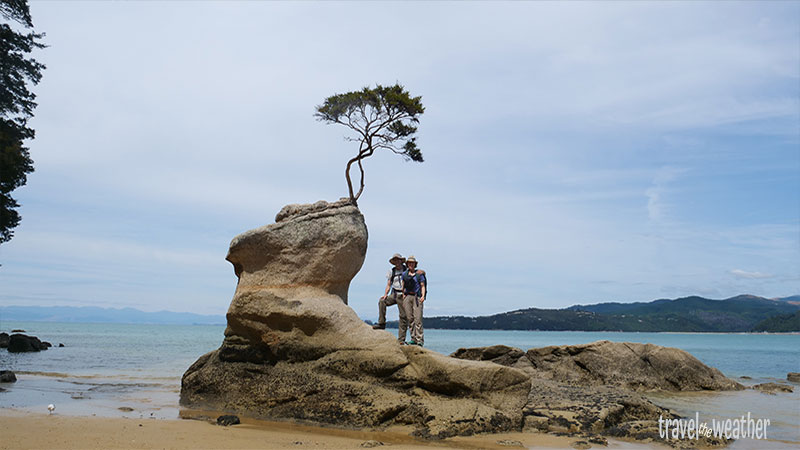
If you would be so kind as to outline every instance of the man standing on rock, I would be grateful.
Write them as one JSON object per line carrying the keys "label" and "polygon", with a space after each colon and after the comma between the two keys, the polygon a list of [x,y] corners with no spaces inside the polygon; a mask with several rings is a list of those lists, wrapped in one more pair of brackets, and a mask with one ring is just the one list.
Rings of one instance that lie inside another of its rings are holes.
{"label": "man standing on rock", "polygon": [[379,300],[379,314],[378,323],[373,325],[373,329],[385,329],[386,325],[386,310],[387,306],[398,304],[398,342],[405,343],[406,333],[407,335],[408,322],[403,305],[403,292],[402,275],[406,268],[404,264],[406,259],[396,252],[389,261],[393,266],[387,274],[387,282],[384,295]]}
{"label": "man standing on rock", "polygon": [[405,310],[405,314],[410,323],[410,327],[411,341],[407,344],[423,346],[424,342],[423,317],[423,304],[425,300],[426,292],[426,283],[425,273],[416,269],[417,265],[417,261],[414,256],[410,256],[406,261],[408,269],[402,273],[402,277],[404,298],[403,299],[403,306]]}

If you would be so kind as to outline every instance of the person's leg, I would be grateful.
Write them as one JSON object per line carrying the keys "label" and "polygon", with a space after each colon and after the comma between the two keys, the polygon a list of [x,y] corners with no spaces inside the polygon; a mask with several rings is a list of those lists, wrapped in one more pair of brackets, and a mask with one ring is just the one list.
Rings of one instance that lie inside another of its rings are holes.
{"label": "person's leg", "polygon": [[385,299],[379,299],[378,305],[379,309],[379,314],[378,321],[376,325],[379,328],[385,328],[386,318],[386,309],[387,305],[386,301],[388,297]]}
{"label": "person's leg", "polygon": [[418,335],[417,328],[418,330],[419,310],[419,302],[417,296],[407,296],[410,308],[407,312],[410,325],[410,333],[412,342],[419,343],[418,339]]}
{"label": "person's leg", "polygon": [[416,302],[416,306],[414,312],[414,331],[415,335],[413,339],[418,345],[423,346],[424,342],[423,315],[424,302],[420,302],[417,298]]}
{"label": "person's leg", "polygon": [[406,338],[408,326],[408,321],[406,313],[402,294],[398,292],[395,292],[390,295],[394,298],[393,299],[398,306],[398,341],[404,343]]}
{"label": "person's leg", "polygon": [[[413,295],[405,295],[403,298],[403,305],[406,318],[407,330],[411,332],[411,337],[413,341],[413,304],[416,297]],[[402,337],[405,341],[405,330],[404,328]]]}
{"label": "person's leg", "polygon": [[419,317],[419,307],[420,305],[417,297],[415,295],[412,305],[412,317],[410,320],[411,323],[410,328],[410,333],[412,341],[419,344],[419,331],[418,333],[420,315]]}

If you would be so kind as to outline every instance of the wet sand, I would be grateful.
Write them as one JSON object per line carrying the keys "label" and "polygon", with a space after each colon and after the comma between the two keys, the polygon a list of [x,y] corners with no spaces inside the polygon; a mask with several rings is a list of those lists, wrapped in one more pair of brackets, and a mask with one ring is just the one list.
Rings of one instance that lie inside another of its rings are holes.
{"label": "wet sand", "polygon": [[[398,428],[382,431],[356,431],[317,427],[281,422],[258,421],[245,419],[242,424],[229,427],[224,427],[200,420],[170,420],[71,416],[55,414],[40,414],[3,408],[0,412],[0,449],[221,449],[353,449],[368,448],[368,441],[382,442],[377,448],[409,449],[452,448],[475,449],[508,449],[519,448],[558,449],[573,448],[572,444],[582,439],[534,433],[510,433],[451,438],[441,441],[422,441],[409,436],[409,429]],[[610,440],[608,447],[593,444],[593,448],[621,450],[667,449],[661,445],[632,443]]]}

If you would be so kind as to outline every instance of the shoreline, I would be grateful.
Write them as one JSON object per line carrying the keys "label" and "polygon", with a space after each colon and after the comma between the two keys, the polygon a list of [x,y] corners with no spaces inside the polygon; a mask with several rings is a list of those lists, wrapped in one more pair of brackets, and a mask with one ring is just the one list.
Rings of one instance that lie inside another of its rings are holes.
{"label": "shoreline", "polygon": [[[442,448],[483,449],[531,448],[544,449],[568,449],[583,438],[560,436],[550,434],[514,432],[510,433],[484,434],[433,441],[425,441],[409,435],[410,429],[395,427],[385,430],[354,430],[332,427],[323,427],[284,421],[279,422],[242,418],[242,424],[228,427],[219,426],[201,418],[210,412],[183,410],[179,419],[143,419],[76,416],[27,412],[13,409],[1,409],[0,414],[0,433],[3,437],[0,449],[36,449],[45,448],[68,449],[160,449],[164,448],[183,449],[265,449],[306,448],[343,449],[387,446],[399,450]],[[671,448],[661,444],[632,442],[609,439],[608,446],[589,444],[594,448],[617,450],[663,450]]]}
{"label": "shoreline", "polygon": [[[649,334],[724,335],[800,335],[800,331],[780,332],[756,331],[635,331],[613,330],[549,330],[527,329],[506,329],[494,328],[490,329],[476,328],[450,328],[426,327],[425,330],[474,331],[526,332],[571,333],[616,333]],[[164,326],[168,327],[175,326],[202,327],[208,326],[215,327],[225,327],[228,323],[160,323],[138,322],[95,322],[73,321],[65,322],[53,320],[31,320],[3,319],[3,322],[20,323],[62,324],[79,325],[121,325],[144,326]],[[397,326],[396,321],[389,321],[386,328],[396,330]],[[368,318],[358,317],[366,323],[372,324],[372,320]],[[11,327],[7,330],[0,328],[0,332],[12,333]]]}
{"label": "shoreline", "polygon": [[[425,330],[446,330],[469,331],[488,331],[511,332],[536,332],[559,333],[618,333],[641,334],[674,334],[697,335],[793,335],[800,335],[800,332],[767,332],[745,331],[732,331],[728,332],[714,331],[636,331],[610,330],[538,330],[516,329],[492,329],[470,328],[448,328],[426,327]],[[391,327],[387,321],[387,329],[397,330],[397,326]]]}

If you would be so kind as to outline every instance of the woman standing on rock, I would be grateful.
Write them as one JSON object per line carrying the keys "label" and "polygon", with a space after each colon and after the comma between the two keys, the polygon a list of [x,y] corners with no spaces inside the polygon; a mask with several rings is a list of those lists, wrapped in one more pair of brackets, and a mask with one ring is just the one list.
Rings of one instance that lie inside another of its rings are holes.
{"label": "woman standing on rock", "polygon": [[412,340],[407,343],[410,345],[416,345],[423,346],[424,342],[423,317],[423,306],[426,294],[426,279],[423,272],[417,270],[417,261],[414,256],[409,256],[406,261],[408,269],[404,271],[402,276],[404,297],[403,304],[406,316],[410,324],[410,332]]}

